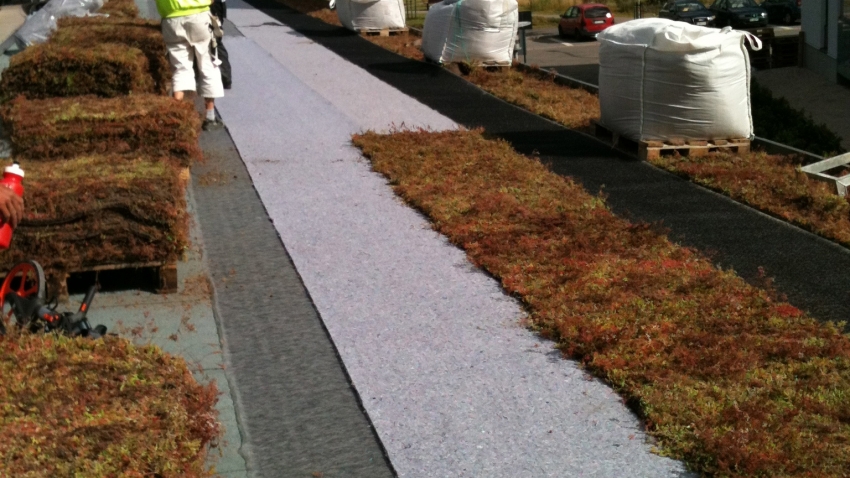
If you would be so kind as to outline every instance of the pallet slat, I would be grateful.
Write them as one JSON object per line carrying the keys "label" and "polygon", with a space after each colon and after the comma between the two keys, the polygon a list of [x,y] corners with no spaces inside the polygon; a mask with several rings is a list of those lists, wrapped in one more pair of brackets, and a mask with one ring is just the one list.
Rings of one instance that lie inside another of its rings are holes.
{"label": "pallet slat", "polygon": [[739,154],[744,154],[750,151],[750,140],[745,138],[738,138],[703,140],[687,140],[676,138],[663,141],[655,140],[633,141],[622,136],[618,133],[610,130],[599,122],[594,122],[596,136],[611,142],[613,146],[636,154],[640,160],[658,159],[662,154],[676,152],[684,156],[698,157],[724,150]]}
{"label": "pallet slat", "polygon": [[387,36],[396,35],[407,34],[409,30],[408,27],[403,27],[401,28],[388,28],[377,30],[379,29],[362,29],[358,30],[358,33],[364,36]]}

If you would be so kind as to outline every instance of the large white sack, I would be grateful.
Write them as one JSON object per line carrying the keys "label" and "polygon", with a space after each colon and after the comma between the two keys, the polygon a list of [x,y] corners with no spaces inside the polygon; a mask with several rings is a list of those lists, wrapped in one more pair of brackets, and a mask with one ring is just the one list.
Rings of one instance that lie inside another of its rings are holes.
{"label": "large white sack", "polygon": [[340,21],[345,28],[355,31],[366,30],[377,30],[401,28],[405,27],[405,9],[403,0],[335,0],[335,6]]}
{"label": "large white sack", "polygon": [[518,20],[518,5],[516,0],[446,0],[442,2],[431,5],[427,13],[423,29],[421,48],[426,58],[439,63],[460,62],[468,62],[505,65],[511,63],[516,36]]}
{"label": "large white sack", "polygon": [[641,19],[612,26],[599,34],[599,94],[602,125],[633,140],[753,138],[753,131],[750,98],[750,62],[744,43],[747,38],[759,49],[760,41],[746,33],[725,28],[721,30],[697,26],[665,19]]}

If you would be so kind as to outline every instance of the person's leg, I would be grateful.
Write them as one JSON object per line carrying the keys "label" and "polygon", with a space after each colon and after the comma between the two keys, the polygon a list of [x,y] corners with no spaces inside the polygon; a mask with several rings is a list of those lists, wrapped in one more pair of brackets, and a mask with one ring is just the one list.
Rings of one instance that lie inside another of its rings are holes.
{"label": "person's leg", "polygon": [[192,46],[186,36],[180,18],[163,20],[162,27],[163,37],[166,43],[169,61],[172,72],[172,89],[174,98],[181,101],[184,96],[184,91],[194,91],[196,87],[193,65],[194,61],[194,52]]}
{"label": "person's leg", "polygon": [[205,98],[206,116],[204,123],[204,129],[219,127],[223,124],[215,118],[214,99],[225,96],[219,68],[213,64],[213,59],[210,53],[210,43],[212,39],[211,26],[209,12],[195,15],[189,16],[184,24],[187,32],[187,36],[192,42],[191,46],[200,73],[198,93]]}

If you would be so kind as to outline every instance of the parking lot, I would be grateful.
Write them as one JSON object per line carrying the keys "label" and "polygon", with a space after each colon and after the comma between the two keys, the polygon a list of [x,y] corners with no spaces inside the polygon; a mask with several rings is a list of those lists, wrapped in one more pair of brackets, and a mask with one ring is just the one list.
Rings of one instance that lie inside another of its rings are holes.
{"label": "parking lot", "polygon": [[[527,59],[526,63],[539,66],[545,69],[553,69],[562,74],[594,85],[598,84],[598,42],[594,40],[578,40],[570,37],[559,38],[556,26],[537,28],[527,31]],[[800,32],[800,26],[768,25],[774,29],[775,36],[796,35]],[[618,24],[632,19],[626,17],[615,17]]]}

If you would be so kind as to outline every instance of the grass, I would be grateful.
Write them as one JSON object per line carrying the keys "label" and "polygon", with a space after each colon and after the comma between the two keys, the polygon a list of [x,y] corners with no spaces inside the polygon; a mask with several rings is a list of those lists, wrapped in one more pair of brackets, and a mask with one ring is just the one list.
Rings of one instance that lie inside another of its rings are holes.
{"label": "grass", "polygon": [[649,433],[657,439],[660,453],[685,460],[693,470],[718,476],[774,477],[787,476],[844,476],[850,467],[850,340],[836,326],[819,324],[766,289],[753,288],[730,271],[718,270],[697,252],[677,246],[647,225],[633,224],[614,216],[607,208],[603,197],[590,195],[570,179],[552,173],[540,163],[515,153],[506,142],[485,140],[479,132],[402,132],[386,136],[368,133],[352,138],[377,171],[386,176],[397,194],[430,217],[436,229],[466,251],[471,261],[497,277],[508,292],[520,297],[529,310],[532,323],[542,334],[555,340],[565,355],[580,360],[589,370],[606,379],[644,417]]}
{"label": "grass", "polygon": [[200,477],[212,476],[214,471],[205,467],[206,445],[217,440],[220,432],[214,407],[218,393],[215,384],[199,385],[192,376],[183,359],[169,355],[152,345],[136,346],[124,339],[109,336],[102,340],[73,339],[53,334],[32,334],[11,328],[8,335],[0,338],[0,375],[4,382],[0,393],[0,476],[35,477],[111,477],[115,476]]}

